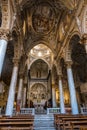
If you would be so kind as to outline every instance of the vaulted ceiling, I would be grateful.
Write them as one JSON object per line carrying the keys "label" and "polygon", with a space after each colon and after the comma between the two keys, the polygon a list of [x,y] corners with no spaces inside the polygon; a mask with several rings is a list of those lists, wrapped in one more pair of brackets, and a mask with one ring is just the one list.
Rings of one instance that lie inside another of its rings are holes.
{"label": "vaulted ceiling", "polygon": [[69,25],[72,10],[75,8],[74,2],[68,2],[70,1],[65,2],[61,0],[27,0],[25,1],[20,1],[21,15],[21,19],[23,27],[24,39],[24,48],[26,52],[28,52],[36,45],[41,43],[39,42],[43,42],[43,44],[47,45],[53,52],[56,56],[57,52],[57,46],[58,42],[62,40],[67,29],[67,22]]}
{"label": "vaulted ceiling", "polygon": [[[60,3],[60,7],[63,7],[61,6],[65,7],[64,6],[66,7],[71,10],[73,10],[76,5],[78,1],[79,0],[66,0],[68,1],[62,0],[45,0],[48,2],[55,2],[56,5],[58,2],[58,7]],[[23,0],[19,0],[20,5],[27,5],[25,4],[29,5],[27,4],[31,5],[31,2],[32,4],[35,0],[25,0],[27,1]],[[36,0],[37,2],[38,0]],[[38,1],[42,1],[40,0]]]}

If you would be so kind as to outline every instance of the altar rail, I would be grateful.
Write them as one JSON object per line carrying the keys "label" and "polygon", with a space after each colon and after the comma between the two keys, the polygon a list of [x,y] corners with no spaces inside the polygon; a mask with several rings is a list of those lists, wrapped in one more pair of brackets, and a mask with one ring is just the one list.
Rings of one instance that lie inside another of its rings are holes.
{"label": "altar rail", "polygon": [[[47,114],[60,114],[61,112],[60,108],[47,108]],[[70,115],[71,111],[71,108],[67,107],[69,108],[65,108],[66,113],[69,113]]]}
{"label": "altar rail", "polygon": [[[35,108],[21,108],[20,113],[21,114],[30,114],[34,115],[35,113]],[[47,108],[47,114],[60,114],[61,112],[60,113],[60,108]],[[87,107],[81,107],[81,114],[87,114]],[[67,113],[71,113],[71,108],[65,108],[66,112]],[[13,115],[17,114],[16,113],[16,109],[14,107],[13,111]],[[46,113],[45,112],[45,114],[46,114]]]}
{"label": "altar rail", "polygon": [[[21,108],[20,113],[21,114],[30,114],[34,115],[35,113],[35,109],[33,108]],[[16,115],[16,109],[14,107],[13,111],[13,115]]]}
{"label": "altar rail", "polygon": [[81,107],[81,114],[87,114],[87,107]]}
{"label": "altar rail", "polygon": [[47,108],[47,114],[59,114],[60,112],[60,108]]}

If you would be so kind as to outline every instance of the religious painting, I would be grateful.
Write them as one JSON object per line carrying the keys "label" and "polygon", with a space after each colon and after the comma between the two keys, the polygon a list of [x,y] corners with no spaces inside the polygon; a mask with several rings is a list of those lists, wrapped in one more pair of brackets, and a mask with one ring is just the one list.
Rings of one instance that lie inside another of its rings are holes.
{"label": "religious painting", "polygon": [[33,15],[32,19],[33,27],[36,32],[42,33],[46,33],[50,31],[52,29],[54,21],[54,13],[50,6],[48,5],[42,4],[38,6],[34,12]]}

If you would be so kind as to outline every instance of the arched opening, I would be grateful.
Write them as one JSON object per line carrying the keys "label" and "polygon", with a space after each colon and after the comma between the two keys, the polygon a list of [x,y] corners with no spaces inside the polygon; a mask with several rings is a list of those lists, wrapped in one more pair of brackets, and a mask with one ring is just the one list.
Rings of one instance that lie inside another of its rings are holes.
{"label": "arched opening", "polygon": [[39,59],[33,63],[30,68],[30,77],[33,78],[46,78],[49,72],[49,70],[48,66],[43,60]]}
{"label": "arched opening", "polygon": [[32,87],[31,85],[30,92],[30,105],[31,109],[33,106],[36,110],[36,112],[40,112],[41,114],[41,112],[45,112],[45,109],[43,109],[47,106],[45,106],[47,101],[47,87],[41,83],[35,83]]}
{"label": "arched opening", "polygon": [[76,93],[77,97],[77,100],[80,107],[81,104],[85,104],[85,105],[87,104],[86,100],[87,102],[87,95],[84,93],[86,93],[86,89],[85,88],[87,85],[87,60],[85,48],[83,44],[80,44],[80,39],[78,35],[74,35],[71,39],[70,42],[71,52],[71,56],[73,63],[72,67],[74,80],[75,84]]}
{"label": "arched opening", "polygon": [[[38,44],[37,46],[33,47],[30,51],[28,55],[28,63],[27,61],[28,69],[28,91],[27,95],[29,95],[27,101],[28,99],[28,106],[31,107],[35,107],[35,109],[38,109],[38,107],[41,108],[39,107],[43,108],[44,111],[43,112],[45,111],[47,107],[51,107],[52,105],[52,88],[51,83],[52,85],[51,76],[52,76],[51,71],[51,67],[53,58],[53,54],[51,50],[46,46],[43,44]],[[35,88],[35,94],[37,90],[36,98],[35,96],[33,92],[34,92],[33,88],[34,90]],[[39,92],[40,94],[42,93],[42,97],[38,98],[39,94],[38,96]],[[44,91],[42,92],[44,93],[40,92],[38,91]],[[34,99],[33,97],[32,95],[34,95]],[[43,87],[44,85],[45,87],[45,88]],[[32,87],[33,86],[35,87]]]}
{"label": "arched opening", "polygon": [[85,49],[83,44],[80,44],[80,39],[78,35],[74,35],[71,39],[70,41],[71,51],[71,57],[73,61],[74,65],[73,63],[73,71],[74,69],[77,73],[77,77],[80,79],[77,79],[81,82],[85,83],[87,80],[87,74],[86,69],[87,71],[87,67],[86,63],[87,65],[86,54]]}

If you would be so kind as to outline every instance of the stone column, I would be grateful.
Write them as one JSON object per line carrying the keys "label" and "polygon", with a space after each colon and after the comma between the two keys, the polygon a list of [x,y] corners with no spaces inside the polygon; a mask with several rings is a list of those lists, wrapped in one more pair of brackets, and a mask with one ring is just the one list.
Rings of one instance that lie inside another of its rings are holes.
{"label": "stone column", "polygon": [[23,94],[23,108],[27,107],[26,106],[26,87],[24,87]]}
{"label": "stone column", "polygon": [[56,100],[56,96],[55,87],[56,86],[52,85],[52,102],[53,108],[57,107]]}
{"label": "stone column", "polygon": [[59,75],[59,87],[60,99],[60,109],[61,113],[65,113],[64,98],[63,89],[62,82],[61,75]]}
{"label": "stone column", "polygon": [[17,110],[15,111],[20,112],[21,105],[22,101],[22,93],[23,81],[23,74],[19,74],[20,79],[19,80],[19,85],[17,98]]}
{"label": "stone column", "polygon": [[63,89],[62,80],[62,70],[59,62],[58,65],[56,62],[57,73],[59,77],[59,87],[60,101],[60,111],[61,113],[65,113],[64,99]]}
{"label": "stone column", "polygon": [[13,73],[12,71],[11,83],[10,84],[8,97],[6,109],[6,115],[12,116],[13,112],[14,103],[15,95],[15,90],[17,81],[18,71],[18,59],[14,59],[13,62],[14,62]]}
{"label": "stone column", "polygon": [[67,62],[67,71],[68,81],[70,94],[71,105],[72,109],[72,114],[78,114],[79,113],[78,108],[77,99],[76,98],[76,94],[74,82],[72,71],[71,66],[71,62]]}
{"label": "stone column", "polygon": [[1,28],[0,33],[0,77],[1,75],[2,69],[5,56],[7,47],[8,35],[7,36],[8,32],[7,30],[2,30]]}

